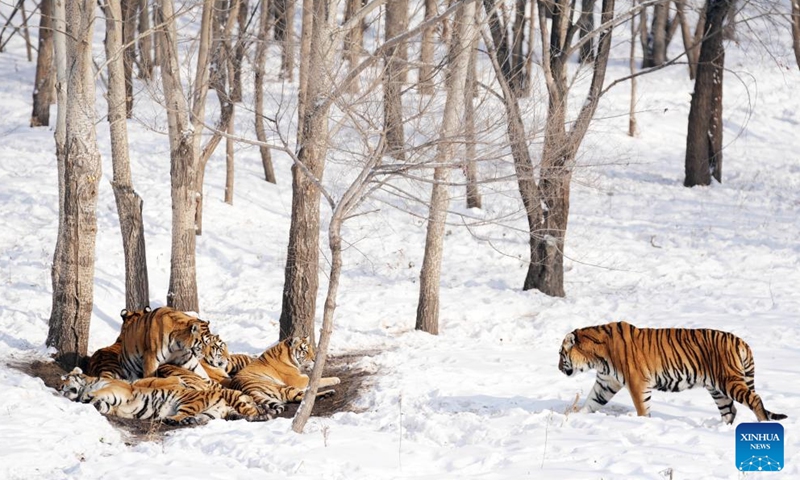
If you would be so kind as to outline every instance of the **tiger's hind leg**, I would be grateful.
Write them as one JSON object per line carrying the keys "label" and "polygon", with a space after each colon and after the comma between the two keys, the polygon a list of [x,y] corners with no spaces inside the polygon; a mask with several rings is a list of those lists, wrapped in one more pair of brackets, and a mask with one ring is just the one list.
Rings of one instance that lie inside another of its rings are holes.
{"label": "tiger's hind leg", "polygon": [[763,402],[759,395],[753,390],[749,388],[747,383],[744,379],[738,378],[733,379],[728,379],[726,387],[726,393],[735,400],[751,409],[759,421],[774,420],[781,420],[788,417],[783,414],[772,413],[765,409]]}
{"label": "tiger's hind leg", "polygon": [[735,419],[737,411],[732,398],[714,387],[706,387],[717,405],[723,421],[727,424],[731,424]]}
{"label": "tiger's hind leg", "polygon": [[589,413],[597,411],[599,408],[607,404],[622,387],[622,385],[613,378],[604,376],[598,375],[595,383],[584,405],[581,409],[582,412]]}

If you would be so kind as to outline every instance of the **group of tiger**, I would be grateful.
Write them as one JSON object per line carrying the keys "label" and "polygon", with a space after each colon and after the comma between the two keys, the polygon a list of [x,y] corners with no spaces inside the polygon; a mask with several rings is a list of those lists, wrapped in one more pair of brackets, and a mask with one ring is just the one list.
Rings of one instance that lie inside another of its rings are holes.
{"label": "group of tiger", "polygon": [[[175,425],[203,424],[212,419],[245,419],[249,421],[266,420],[283,411],[285,403],[301,401],[309,380],[306,374],[312,368],[315,356],[313,346],[308,337],[288,338],[267,349],[262,355],[255,357],[245,354],[229,354],[225,342],[217,335],[211,333],[207,322],[168,307],[130,312],[123,309],[121,333],[114,344],[96,351],[89,360],[86,374],[79,367],[63,377],[60,392],[71,400],[91,404],[102,413],[125,418],[152,419]],[[319,397],[335,393],[330,387],[341,382],[336,376],[321,379]]]}
{"label": "group of tiger", "polygon": [[[62,378],[61,392],[69,399],[92,404],[102,413],[128,418],[153,419],[180,425],[204,423],[213,418],[263,420],[283,411],[286,402],[300,402],[309,381],[306,371],[313,367],[314,349],[308,338],[288,338],[269,348],[259,357],[228,353],[226,345],[219,336],[211,333],[207,322],[167,307],[131,312],[123,310],[121,334],[113,345],[100,349],[90,358],[86,375],[78,367]],[[700,385],[710,392],[725,423],[732,423],[736,415],[735,400],[751,409],[759,421],[784,419],[788,416],[767,411],[754,387],[754,363],[751,349],[742,339],[730,333],[711,329],[638,328],[625,322],[575,329],[564,338],[559,354],[558,369],[568,376],[592,369],[597,371],[596,381],[583,408],[587,412],[595,411],[604,405],[623,387],[628,387],[638,416],[649,416],[652,390],[676,392]],[[341,383],[336,376],[321,379],[319,395],[332,395],[330,387]]]}

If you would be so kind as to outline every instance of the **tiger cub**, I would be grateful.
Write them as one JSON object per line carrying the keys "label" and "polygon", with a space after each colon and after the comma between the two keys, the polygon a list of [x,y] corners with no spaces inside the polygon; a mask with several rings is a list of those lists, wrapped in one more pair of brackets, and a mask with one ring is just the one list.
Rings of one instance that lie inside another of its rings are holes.
{"label": "tiger cub", "polygon": [[592,412],[604,405],[624,386],[628,388],[638,415],[649,417],[651,390],[680,392],[698,385],[707,389],[712,396],[725,423],[732,423],[736,415],[735,401],[745,405],[753,411],[759,421],[786,419],[786,415],[768,412],[754,387],[754,363],[751,349],[742,339],[730,333],[716,330],[668,328],[662,329],[638,328],[625,322],[613,322],[608,324],[577,329],[565,336],[560,350],[558,369],[568,376],[592,369],[598,370],[596,381],[582,410]]}
{"label": "tiger cub", "polygon": [[[269,348],[258,358],[245,367],[234,376],[231,383],[231,388],[238,389],[251,396],[258,404],[267,406],[271,412],[282,413],[287,402],[300,402],[310,379],[302,370],[310,371],[313,367],[315,354],[309,337],[292,337],[284,340]],[[339,377],[321,378],[320,389],[341,383]],[[318,391],[317,396],[329,395],[334,393],[333,389]]]}
{"label": "tiger cub", "polygon": [[122,348],[120,354],[120,361],[125,378],[131,380],[154,376],[158,366],[167,363],[182,366],[202,376],[207,376],[200,365],[199,359],[209,335],[208,323],[168,307],[161,307],[151,311],[123,312],[124,319],[121,334]]}
{"label": "tiger cub", "polygon": [[[154,419],[173,425],[184,425],[205,424],[208,420],[221,418],[229,420],[244,418],[250,421],[272,419],[270,415],[262,413],[251,397],[231,389],[220,389],[199,391],[174,386],[162,387],[158,381],[173,382],[174,377],[165,379],[157,378],[149,378],[132,383],[116,379],[92,377],[84,374],[76,367],[70,374],[62,377],[61,393],[69,399],[91,404],[101,413],[123,418]],[[153,386],[142,386],[148,383]]]}

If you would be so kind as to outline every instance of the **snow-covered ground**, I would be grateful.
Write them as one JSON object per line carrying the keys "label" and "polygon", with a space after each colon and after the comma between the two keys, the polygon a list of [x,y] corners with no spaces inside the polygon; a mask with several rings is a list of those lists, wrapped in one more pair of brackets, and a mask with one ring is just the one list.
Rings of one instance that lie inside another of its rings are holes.
{"label": "snow-covered ground", "polygon": [[[722,424],[714,402],[705,390],[654,394],[651,418],[637,418],[626,390],[598,414],[573,413],[576,396],[584,400],[593,383],[593,372],[569,378],[557,371],[557,353],[563,336],[574,328],[623,319],[642,327],[710,327],[734,332],[750,343],[756,357],[756,387],[769,410],[786,414],[785,470],[769,478],[800,478],[800,438],[797,433],[800,390],[800,182],[798,70],[792,59],[787,30],[771,32],[772,56],[746,37],[729,45],[725,83],[725,183],[692,190],[682,187],[686,124],[692,86],[684,65],[639,78],[639,138],[627,137],[628,87],[619,86],[604,98],[584,147],[572,192],[565,279],[566,299],[521,291],[528,246],[518,231],[495,224],[468,232],[454,215],[446,241],[442,276],[440,336],[413,331],[425,226],[418,218],[385,206],[346,225],[347,249],[331,353],[370,351],[355,365],[372,373],[371,387],[358,401],[359,412],[312,419],[303,435],[292,433],[288,419],[259,423],[214,421],[203,427],[173,431],[160,440],[127,446],[125,436],[90,406],[69,402],[41,382],[6,366],[7,362],[48,358],[45,343],[51,300],[50,268],[57,226],[57,187],[52,128],[28,128],[34,64],[27,62],[19,42],[0,55],[0,313],[0,479],[108,478],[569,478],[741,478],[734,465],[734,430],[738,423],[756,421],[751,411],[741,406],[734,426]],[[201,313],[234,351],[258,353],[277,338],[291,196],[288,158],[276,152],[277,187],[264,182],[256,148],[238,148],[234,206],[223,203],[224,162],[219,154],[210,161],[206,175],[204,232],[196,244]],[[143,199],[152,305],[163,305],[169,276],[170,207],[168,142],[152,101],[137,102],[140,119],[129,123],[133,182]],[[97,122],[105,170],[99,196],[95,304],[90,337],[90,352],[114,341],[124,300],[122,250],[113,195],[107,122]],[[494,184],[484,197],[485,210],[472,215],[491,219],[516,208],[515,184]],[[627,74],[625,31],[620,28],[608,80]],[[325,179],[336,184],[347,166],[331,163]],[[102,88],[98,88],[98,112],[105,112]],[[503,223],[524,229],[522,217]],[[454,199],[453,209],[464,213],[461,197]],[[320,298],[327,283],[322,273]]]}

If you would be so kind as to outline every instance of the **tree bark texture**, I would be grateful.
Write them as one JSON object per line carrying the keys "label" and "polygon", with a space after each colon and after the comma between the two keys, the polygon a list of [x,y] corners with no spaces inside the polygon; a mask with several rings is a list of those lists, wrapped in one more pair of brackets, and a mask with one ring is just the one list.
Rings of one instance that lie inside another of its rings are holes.
{"label": "tree bark texture", "polygon": [[[295,40],[294,30],[295,0],[276,0],[274,3],[276,15],[274,29],[275,39],[281,43],[281,66],[279,78],[292,83],[295,61]],[[304,1],[303,6],[304,16],[306,5]]]}
{"label": "tree bark texture", "polygon": [[512,87],[520,94],[526,90],[527,80],[526,75],[524,50],[525,38],[525,13],[527,0],[516,0],[514,12],[514,21],[512,30],[511,63],[513,83]]}
{"label": "tree bark texture", "polygon": [[435,165],[424,254],[420,277],[420,289],[415,328],[438,336],[439,328],[439,293],[441,265],[443,252],[445,223],[449,201],[449,195],[447,182],[454,153],[454,141],[459,135],[460,123],[463,119],[467,73],[470,55],[469,50],[472,45],[475,32],[475,6],[472,1],[461,6],[455,16],[455,32],[450,48],[450,66],[446,84],[447,92],[439,141],[434,161]]}
{"label": "tree bark texture", "polygon": [[153,58],[153,36],[151,31],[150,10],[147,0],[139,0],[139,17],[138,26],[139,38],[137,42],[139,55],[138,58],[138,78],[148,81],[153,78],[154,59]]}
{"label": "tree bark texture", "polygon": [[[300,43],[300,54],[298,96],[298,125],[301,124],[305,116],[305,109],[307,101],[307,88],[310,57],[311,57],[311,44],[313,33],[315,0],[302,0],[302,29]],[[298,127],[298,134],[297,143],[302,144],[302,129]]]}
{"label": "tree bark texture", "polygon": [[[586,35],[594,30],[594,16],[595,0],[581,0],[581,11],[578,22],[578,25],[580,29],[579,38],[583,39]],[[579,59],[580,63],[587,64],[594,61],[594,39],[590,38],[582,44],[579,53]]]}
{"label": "tree bark texture", "polygon": [[53,263],[58,265],[59,273],[58,282],[53,285],[53,309],[50,317],[47,345],[57,349],[57,361],[71,370],[87,352],[89,328],[93,304],[94,259],[95,254],[97,193],[101,172],[101,161],[96,139],[94,124],[96,115],[94,109],[95,92],[91,53],[95,3],[91,0],[76,1],[66,4],[68,86],[67,104],[60,104],[59,109],[66,108],[66,131],[64,181],[64,211],[63,232],[59,232],[62,244]]}
{"label": "tree bark texture", "polygon": [[114,192],[120,224],[125,262],[125,287],[126,297],[125,308],[131,311],[140,310],[149,305],[149,288],[142,214],[143,201],[133,188],[131,177],[126,119],[126,107],[124,65],[122,53],[122,18],[120,0],[106,0],[102,7],[106,18],[106,33],[105,46],[108,69],[108,120],[110,125],[113,174],[112,188]]}
{"label": "tree bark texture", "polygon": [[698,62],[694,91],[692,97],[688,123],[684,186],[709,185],[712,177],[721,183],[722,167],[722,144],[723,136],[722,113],[724,64],[725,54],[722,34],[724,23],[733,2],[729,0],[708,0],[706,4],[706,18],[704,34]]}
{"label": "tree bark texture", "polygon": [[[407,50],[406,43],[402,42],[386,50],[384,57],[383,84],[384,102],[384,129],[386,137],[387,153],[399,161],[405,161],[405,140],[402,102],[401,93],[406,76]],[[394,0],[386,4],[385,29],[386,41],[408,30],[408,0]]]}
{"label": "tree bark texture", "polygon": [[49,126],[50,106],[53,102],[53,91],[55,80],[53,69],[53,35],[52,22],[53,0],[42,0],[40,4],[40,22],[36,74],[33,96],[33,106],[30,127],[43,126]]}
{"label": "tree bark texture", "polygon": [[135,42],[137,27],[137,12],[139,5],[139,0],[123,0],[121,5],[123,18],[123,25],[122,29],[123,33],[124,57],[124,67],[126,87],[126,118],[132,118],[133,100],[133,67],[136,62],[136,42]]}
{"label": "tree bark texture", "polygon": [[170,19],[161,29],[159,42],[161,49],[161,73],[167,112],[170,146],[170,164],[172,211],[172,231],[170,277],[167,298],[167,305],[178,310],[199,312],[199,303],[197,290],[195,249],[196,245],[195,226],[197,164],[193,136],[185,133],[191,131],[189,117],[189,109],[180,79],[180,64],[178,56],[176,27],[174,17],[173,0],[159,0],[160,18]]}
{"label": "tree bark texture", "polygon": [[[259,30],[256,48],[254,66],[255,128],[257,140],[263,144],[267,142],[267,138],[264,123],[264,89],[266,56],[268,44],[267,37],[270,26],[270,4],[269,0],[262,0],[259,21]],[[270,149],[264,145],[260,145],[259,150],[261,157],[266,181],[275,184],[276,180],[271,155]]]}
{"label": "tree bark texture", "polygon": [[[436,27],[433,25],[423,30],[420,48],[420,65],[418,83],[419,94],[428,95],[433,94],[435,37]],[[437,12],[437,4],[436,0],[424,0],[425,9],[424,16],[424,20],[428,20],[434,17]]]}
{"label": "tree bark texture", "polygon": [[[334,56],[332,29],[336,14],[333,0],[313,0],[313,20],[311,30],[304,30],[303,35],[309,34],[308,43],[309,50],[308,69],[316,74],[307,78],[303,94],[308,101],[303,110],[298,137],[299,150],[297,156],[302,168],[296,162],[292,167],[292,197],[291,218],[280,322],[280,340],[292,336],[308,336],[315,342],[314,320],[318,287],[319,241],[319,213],[320,191],[308,175],[321,182],[328,145],[328,129],[329,103],[325,101],[333,89],[331,82]],[[303,167],[308,171],[301,171]]]}

